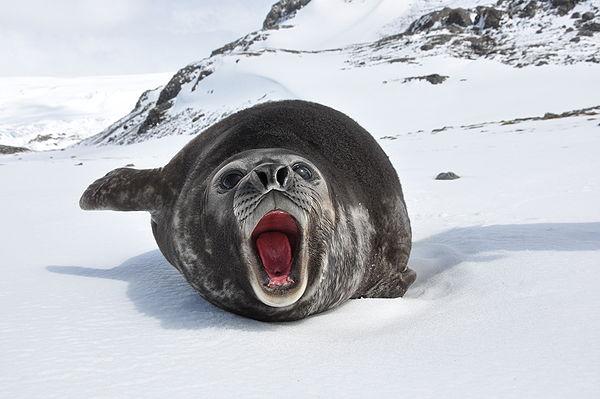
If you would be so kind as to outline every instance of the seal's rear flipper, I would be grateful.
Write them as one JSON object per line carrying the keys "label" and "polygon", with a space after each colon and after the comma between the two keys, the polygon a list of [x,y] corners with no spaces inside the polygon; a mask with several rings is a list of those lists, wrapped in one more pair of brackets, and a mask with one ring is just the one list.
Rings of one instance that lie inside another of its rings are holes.
{"label": "seal's rear flipper", "polygon": [[368,289],[367,291],[354,296],[351,298],[394,298],[403,297],[409,287],[416,279],[416,272],[406,266],[403,271],[397,274],[391,275],[378,280],[376,284]]}
{"label": "seal's rear flipper", "polygon": [[119,168],[110,172],[105,176],[97,180],[86,189],[79,202],[81,208],[85,210],[108,210],[131,211],[147,211],[151,212],[160,209],[167,199],[168,192],[167,185],[163,184],[161,173],[161,169],[150,169],[140,170],[129,168]]}

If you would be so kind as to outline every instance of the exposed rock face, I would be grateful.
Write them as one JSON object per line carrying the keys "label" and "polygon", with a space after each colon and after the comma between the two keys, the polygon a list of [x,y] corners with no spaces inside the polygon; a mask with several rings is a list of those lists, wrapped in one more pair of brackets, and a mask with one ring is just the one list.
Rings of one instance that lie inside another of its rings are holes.
{"label": "exposed rock face", "polygon": [[42,135],[37,135],[36,137],[28,141],[29,144],[37,142],[43,142],[48,141],[53,139],[55,137],[51,134],[40,134]]}
{"label": "exposed rock face", "polygon": [[584,24],[583,24],[579,27],[579,31],[578,35],[581,36],[586,36],[590,37],[594,35],[595,33],[600,32],[600,23],[596,22],[588,22]]}
{"label": "exposed rock face", "polygon": [[428,31],[430,30],[444,28],[452,28],[453,26],[462,27],[466,27],[473,24],[469,11],[462,8],[453,9],[448,7],[446,7],[441,10],[432,12],[421,17],[412,23],[408,28],[406,32],[407,34],[411,34]]}
{"label": "exposed rock face", "polygon": [[160,93],[157,101],[154,107],[150,109],[147,118],[143,121],[138,130],[138,134],[143,134],[150,128],[154,127],[161,121],[164,114],[171,106],[171,100],[177,96],[181,90],[182,85],[189,83],[194,80],[196,80],[194,87],[203,79],[214,72],[210,69],[204,69],[197,65],[188,65],[177,72],[165,86]]}
{"label": "exposed rock face", "polygon": [[555,7],[560,15],[565,15],[575,7],[579,1],[580,0],[551,0],[550,3],[553,7]]}
{"label": "exposed rock face", "polygon": [[595,15],[593,12],[589,11],[584,13],[581,16],[582,21],[588,21],[594,19]]}
{"label": "exposed rock face", "polygon": [[263,30],[275,29],[279,29],[281,23],[293,17],[295,13],[310,2],[312,0],[281,0],[273,5],[270,10],[263,23]]}
{"label": "exposed rock face", "polygon": [[429,74],[431,75],[419,76],[405,78],[403,82],[405,83],[416,80],[424,80],[434,85],[443,83],[447,78],[448,80],[448,76],[441,75],[437,74]]}
{"label": "exposed rock face", "polygon": [[164,87],[160,93],[159,97],[157,101],[157,105],[161,105],[174,98],[179,94],[182,85],[191,81],[193,74],[198,68],[197,66],[193,65],[189,65],[179,70]]}
{"label": "exposed rock face", "polygon": [[439,45],[442,45],[450,41],[454,36],[449,34],[435,34],[437,35],[430,36],[425,44],[424,44],[419,48],[424,51],[428,51],[434,48]]}
{"label": "exposed rock face", "polygon": [[181,91],[183,85],[194,82],[192,90],[194,90],[200,81],[213,73],[210,63],[207,65],[202,63],[189,65],[179,70],[164,87],[147,91],[142,94],[131,113],[107,128],[106,130],[97,135],[85,140],[84,143],[94,144],[101,143],[113,143],[115,136],[119,136],[118,143],[129,143],[137,141],[142,141],[141,137],[148,134],[149,131],[160,124],[164,119],[165,115],[173,105],[173,101]]}
{"label": "exposed rock face", "polygon": [[531,0],[527,5],[520,10],[519,16],[522,18],[533,18],[535,15],[538,8],[538,4],[536,0]]}
{"label": "exposed rock face", "polygon": [[0,145],[0,154],[12,154],[32,151],[27,148],[21,147],[17,147],[4,145]]}
{"label": "exposed rock face", "polygon": [[458,179],[461,177],[454,173],[455,172],[447,171],[449,172],[444,172],[440,173],[436,176],[435,180],[453,180]]}
{"label": "exposed rock face", "polygon": [[476,55],[483,56],[493,52],[496,45],[496,41],[491,37],[486,35],[481,35],[483,36],[467,38],[466,41],[470,42],[470,48]]}
{"label": "exposed rock face", "polygon": [[[387,58],[382,53],[387,49],[395,49],[394,57],[390,57],[388,63],[398,59],[405,59],[404,54],[426,52],[432,56],[441,54],[475,59],[481,57],[495,59],[517,67],[523,67],[529,65],[545,65],[554,63],[597,62],[598,58],[595,53],[596,46],[584,47],[587,43],[583,37],[593,36],[597,30],[596,19],[585,21],[580,17],[572,22],[559,22],[557,9],[564,5],[583,4],[591,9],[587,17],[596,16],[597,10],[593,0],[579,0],[563,3],[557,0],[498,0],[494,6],[479,6],[472,9],[457,9],[445,8],[425,14],[413,21],[405,32],[384,37],[368,47],[378,52],[362,59],[355,64],[359,66],[368,64],[368,58],[378,63]],[[572,52],[563,51],[567,48],[581,42],[582,48]],[[538,37],[524,39],[526,29],[534,31]],[[474,14],[476,20],[471,24],[467,23]]]}
{"label": "exposed rock face", "polygon": [[548,112],[541,116],[522,118],[518,118],[510,120],[504,120],[500,122],[503,125],[509,125],[528,121],[545,120],[565,118],[577,116],[589,116],[593,117],[600,114],[600,106],[591,107],[563,112],[558,114]]}
{"label": "exposed rock face", "polygon": [[472,24],[471,17],[469,11],[461,8],[451,9],[448,14],[447,18],[445,20],[446,24],[455,25],[466,27]]}
{"label": "exposed rock face", "polygon": [[500,27],[503,12],[492,7],[481,6],[476,8],[477,12],[474,22],[475,26],[480,29],[496,29]]}

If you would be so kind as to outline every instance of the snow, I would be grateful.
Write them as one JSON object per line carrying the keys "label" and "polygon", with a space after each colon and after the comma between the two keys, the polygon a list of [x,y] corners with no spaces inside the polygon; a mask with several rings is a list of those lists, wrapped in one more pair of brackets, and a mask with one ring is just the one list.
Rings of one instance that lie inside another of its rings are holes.
{"label": "snow", "polygon": [[[280,53],[276,52],[250,58],[238,57],[224,57],[217,60],[213,66],[216,71],[206,78],[192,91],[195,81],[183,86],[168,114],[173,119],[158,129],[158,136],[169,134],[194,134],[226,115],[260,102],[301,98],[332,106],[350,115],[378,137],[419,130],[430,130],[446,126],[476,123],[539,115],[549,112],[560,112],[600,105],[600,100],[594,88],[600,87],[600,73],[597,65],[581,63],[567,66],[553,65],[517,68],[496,61],[459,59],[438,56],[421,59],[419,64],[403,63],[383,63],[364,68],[349,68],[345,54],[338,52],[311,54]],[[443,84],[433,85],[425,81],[415,81],[403,83],[404,79],[434,73],[450,77]],[[518,90],[519,101],[515,101],[515,90]],[[387,117],[398,114],[401,119]],[[378,101],[364,101],[374,97]]]}
{"label": "snow", "polygon": [[[414,232],[414,251],[410,262],[420,276],[404,299],[356,300],[329,312],[295,323],[267,324],[228,314],[204,302],[158,252],[152,237],[147,213],[80,212],[76,202],[87,184],[110,169],[133,163],[140,168],[162,166],[189,138],[176,136],[129,146],[81,147],[64,151],[0,157],[1,209],[5,209],[0,237],[3,244],[0,335],[0,396],[13,397],[159,397],[163,395],[225,397],[243,393],[244,397],[286,396],[391,396],[400,393],[422,397],[597,397],[600,392],[597,376],[600,371],[598,296],[600,252],[600,181],[597,176],[600,119],[597,115],[525,122],[512,125],[491,124],[480,130],[455,128],[446,132],[402,134],[393,140],[379,139],[401,176]],[[434,181],[434,175],[451,169],[463,177],[455,181]]]}
{"label": "snow", "polygon": [[[195,82],[190,82],[182,88],[181,95],[176,98],[174,105],[170,110],[174,115],[192,108],[199,107],[203,109],[210,109],[217,114],[228,112],[231,108],[238,109],[246,108],[266,99],[274,100],[286,98],[293,98],[294,94],[289,92],[282,84],[259,73],[242,73],[234,70],[223,68],[212,75],[208,76],[201,87],[202,91],[192,92],[190,88]],[[240,92],[244,92],[244,96],[239,96]],[[236,90],[229,90],[232,86]]]}
{"label": "snow", "polygon": [[[400,36],[415,19],[444,6],[469,8],[475,16],[474,5],[489,3],[472,0],[424,0],[408,2],[381,0],[313,0],[277,29],[251,33],[225,51],[190,65],[183,73],[186,82],[172,101],[133,112],[88,141],[93,144],[128,143],[175,134],[196,134],[226,116],[256,103],[289,98],[301,98],[330,105],[351,115],[367,128],[383,136],[397,134],[403,131],[433,130],[446,126],[476,123],[584,108],[598,104],[596,91],[587,88],[600,87],[597,56],[600,52],[600,35],[579,36],[580,20],[559,16],[549,3],[542,3],[534,18],[507,15],[512,3],[502,3],[503,18],[499,28],[481,31],[468,27],[462,30],[444,28]],[[434,86],[425,81],[405,80],[427,74],[438,74],[449,77],[443,84]],[[161,115],[161,123],[150,127],[143,123],[152,112]],[[597,9],[592,1],[583,1],[575,8],[581,12]],[[402,111],[402,124],[387,116]],[[426,118],[422,118],[422,106],[430,108]],[[514,101],[515,89],[521,101]],[[463,106],[457,109],[455,105],[458,100]],[[373,103],[364,98],[378,98]]]}
{"label": "snow", "polygon": [[[600,209],[600,156],[600,65],[582,62],[517,68],[495,60],[455,58],[441,53],[419,59],[418,63],[356,62],[371,56],[358,48],[343,52],[298,53],[266,50],[259,56],[234,55],[213,58],[214,72],[192,90],[195,81],[183,86],[169,113],[206,112],[210,120],[258,102],[283,98],[302,98],[325,103],[345,112],[369,129],[389,156],[401,179],[413,230],[414,244],[410,264],[419,276],[404,298],[353,300],[328,312],[293,323],[263,323],[226,313],[202,300],[156,249],[147,213],[85,212],[78,208],[79,197],[88,184],[112,169],[133,163],[137,169],[163,166],[192,137],[173,135],[125,146],[81,146],[36,153],[0,155],[0,252],[0,397],[277,397],[363,397],[474,398],[489,397],[600,398]],[[135,76],[70,80],[0,79],[0,128],[21,127],[14,139],[0,135],[0,144],[23,144],[36,134],[25,128],[40,118],[42,132],[55,122],[84,136],[96,132],[130,110],[141,92],[167,82],[168,76]],[[319,40],[309,30],[324,24],[319,12],[332,12],[324,1],[314,1],[289,22],[296,27],[277,31],[268,40],[288,40],[289,46],[332,47],[342,45],[347,32],[354,41],[362,30],[371,41],[384,30],[400,29],[415,15],[446,5],[471,7],[479,1],[332,1],[341,10]],[[403,79],[433,73],[450,77],[441,85]],[[177,119],[163,131],[190,133],[199,126]],[[591,108],[575,115],[542,120],[544,114]],[[450,170],[462,177],[453,181],[435,181],[435,175]],[[397,19],[380,10],[393,9]],[[54,103],[59,110],[42,111]]]}
{"label": "snow", "polygon": [[375,40],[380,37],[378,29],[395,19],[405,11],[410,2],[402,2],[386,0],[362,0],[350,2],[346,0],[317,1],[313,0],[300,10],[292,21],[283,22],[283,26],[291,22],[291,28],[283,29],[272,33],[264,43],[264,47],[285,48],[300,50],[320,50],[341,47],[356,43]]}
{"label": "snow", "polygon": [[[0,77],[0,144],[25,147],[37,150],[59,149],[78,142],[83,139],[99,132],[134,107],[138,98],[145,90],[165,84],[169,80],[171,73],[160,74],[105,76],[73,78],[41,77]],[[35,140],[40,136],[51,136],[40,140]]]}
{"label": "snow", "polygon": [[413,20],[425,13],[448,6],[455,7],[471,8],[480,5],[488,5],[493,4],[494,0],[406,0],[402,1],[392,0],[313,0],[304,7],[298,11],[296,16],[292,20],[283,22],[284,28],[271,33],[268,39],[258,44],[259,47],[270,48],[279,48],[299,50],[323,50],[344,47],[355,44],[374,41],[384,36],[404,31]]}

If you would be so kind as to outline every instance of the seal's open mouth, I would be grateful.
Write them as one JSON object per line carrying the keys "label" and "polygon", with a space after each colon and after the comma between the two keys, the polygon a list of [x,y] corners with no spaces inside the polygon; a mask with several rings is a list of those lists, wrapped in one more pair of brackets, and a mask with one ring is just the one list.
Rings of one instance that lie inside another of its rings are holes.
{"label": "seal's open mouth", "polygon": [[279,210],[274,210],[264,215],[256,226],[251,236],[254,246],[266,275],[264,283],[270,288],[281,289],[288,288],[295,284],[293,269],[294,253],[295,255],[300,238],[300,230],[296,221],[291,215],[286,212]]}

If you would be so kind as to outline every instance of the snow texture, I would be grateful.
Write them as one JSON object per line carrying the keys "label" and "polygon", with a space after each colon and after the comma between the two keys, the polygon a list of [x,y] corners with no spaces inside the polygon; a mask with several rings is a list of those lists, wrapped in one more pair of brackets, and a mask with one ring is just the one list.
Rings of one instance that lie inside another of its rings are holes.
{"label": "snow texture", "polygon": [[[185,135],[128,146],[111,146],[0,157],[1,208],[5,210],[1,233],[3,277],[0,281],[0,397],[160,397],[166,394],[181,397],[279,396],[284,389],[289,397],[352,397],[409,395],[419,397],[564,397],[595,398],[600,394],[599,299],[600,268],[600,181],[597,174],[600,119],[597,114],[507,125],[493,124],[480,129],[456,129],[434,134],[426,132],[379,140],[401,176],[415,238],[411,262],[419,277],[404,299],[354,300],[330,312],[295,323],[266,324],[226,313],[203,301],[156,249],[146,213],[83,212],[77,208],[78,197],[89,182],[111,169],[133,163],[140,168],[161,166],[188,140]],[[463,177],[454,181],[435,181],[435,174],[451,168]]]}

